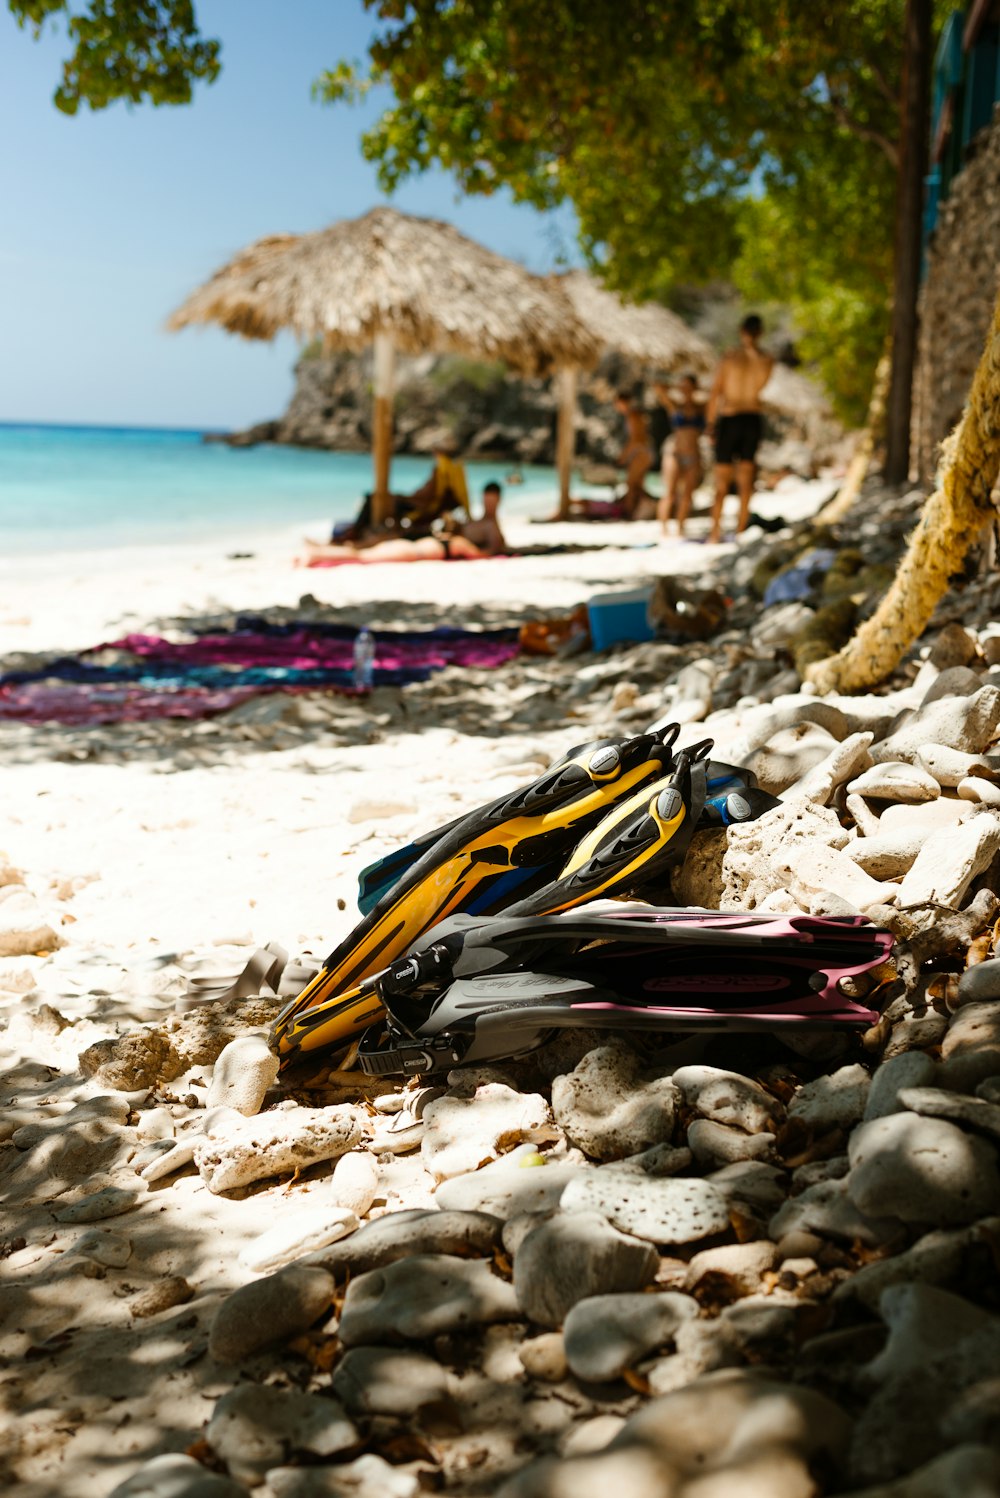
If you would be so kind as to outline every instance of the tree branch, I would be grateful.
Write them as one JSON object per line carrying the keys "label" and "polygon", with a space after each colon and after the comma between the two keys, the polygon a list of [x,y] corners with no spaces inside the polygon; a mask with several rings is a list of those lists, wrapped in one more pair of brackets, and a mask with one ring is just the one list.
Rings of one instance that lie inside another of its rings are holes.
{"label": "tree branch", "polygon": [[894,171],[899,171],[899,152],[897,144],[891,140],[880,131],[854,118],[844,104],[831,96],[830,105],[835,118],[840,125],[858,138],[869,141],[878,147],[891,165]]}
{"label": "tree branch", "polygon": [[874,60],[869,59],[867,65],[874,81],[879,91],[886,100],[897,111],[899,106],[899,91],[891,86],[884,72]]}

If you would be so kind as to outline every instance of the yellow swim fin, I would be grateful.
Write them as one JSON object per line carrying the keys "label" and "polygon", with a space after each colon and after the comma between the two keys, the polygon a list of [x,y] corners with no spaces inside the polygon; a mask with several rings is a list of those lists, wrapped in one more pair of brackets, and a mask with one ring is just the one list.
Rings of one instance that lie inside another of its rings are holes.
{"label": "yellow swim fin", "polygon": [[374,998],[363,988],[364,980],[384,969],[430,927],[455,912],[491,913],[508,907],[515,897],[551,881],[576,843],[606,817],[609,807],[661,779],[672,765],[677,726],[622,741],[602,741],[577,748],[528,786],[478,809],[450,826],[402,876],[326,960],[322,971],[278,1017],[273,1034],[280,1052],[341,1044],[371,1021]]}

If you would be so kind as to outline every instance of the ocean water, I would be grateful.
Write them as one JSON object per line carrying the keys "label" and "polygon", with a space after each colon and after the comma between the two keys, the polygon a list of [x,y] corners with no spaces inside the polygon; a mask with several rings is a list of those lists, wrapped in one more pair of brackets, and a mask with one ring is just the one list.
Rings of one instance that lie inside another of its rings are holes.
{"label": "ocean water", "polygon": [[[351,519],[372,481],[371,459],[365,454],[330,453],[275,446],[240,449],[203,441],[199,431],[0,424],[0,544],[5,552],[21,554],[219,539],[237,548],[242,536],[302,524]],[[552,469],[525,467],[523,485],[505,487],[506,513],[550,513],[556,480]],[[431,458],[400,457],[393,460],[392,485],[397,492],[409,492],[429,477]],[[490,478],[504,482],[509,464],[469,463],[467,469],[473,501]]]}

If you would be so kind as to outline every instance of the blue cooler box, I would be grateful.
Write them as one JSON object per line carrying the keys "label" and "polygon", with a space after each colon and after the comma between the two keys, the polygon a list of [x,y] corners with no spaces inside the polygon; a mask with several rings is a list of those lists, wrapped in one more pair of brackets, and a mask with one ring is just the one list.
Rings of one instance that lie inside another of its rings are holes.
{"label": "blue cooler box", "polygon": [[652,587],[597,595],[588,602],[589,623],[594,651],[600,651],[622,642],[642,643],[656,637],[648,619],[648,609],[652,594]]}

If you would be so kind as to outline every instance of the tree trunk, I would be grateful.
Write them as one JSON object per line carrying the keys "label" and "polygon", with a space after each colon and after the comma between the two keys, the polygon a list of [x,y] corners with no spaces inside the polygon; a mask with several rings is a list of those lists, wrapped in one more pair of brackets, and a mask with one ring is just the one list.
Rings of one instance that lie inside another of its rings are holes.
{"label": "tree trunk", "polygon": [[918,307],[922,245],[924,181],[927,172],[933,15],[933,0],[907,0],[901,104],[900,166],[897,191],[892,322],[892,372],[887,408],[885,479],[892,484],[906,483],[909,473],[912,394],[917,345]]}
{"label": "tree trunk", "polygon": [[926,504],[892,584],[873,617],[864,623],[853,638],[838,654],[807,668],[806,677],[823,692],[860,690],[884,680],[928,624],[951,579],[961,569],[971,545],[997,513],[990,499],[1000,473],[1000,302],[998,298],[984,352],[979,363],[961,422],[943,447],[937,488]]}

